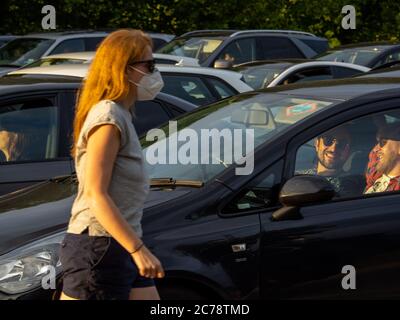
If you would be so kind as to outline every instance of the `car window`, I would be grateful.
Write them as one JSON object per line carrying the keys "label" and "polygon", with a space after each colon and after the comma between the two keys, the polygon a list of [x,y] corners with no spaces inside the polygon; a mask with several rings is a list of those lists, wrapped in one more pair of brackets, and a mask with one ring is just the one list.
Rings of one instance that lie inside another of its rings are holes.
{"label": "car window", "polygon": [[332,51],[328,51],[319,55],[315,58],[316,60],[344,62],[367,66],[370,62],[373,59],[381,53],[383,49],[375,48],[370,48],[372,49],[366,48],[367,49],[359,48],[353,48],[351,49],[340,49]]}
{"label": "car window", "polygon": [[94,37],[92,38],[84,38],[85,45],[85,49],[87,49],[83,51],[96,51],[99,45],[104,38],[105,37]]}
{"label": "car window", "polygon": [[[189,161],[184,163],[164,163],[160,166],[157,160],[146,164],[151,178],[170,177],[187,180],[198,180],[206,182],[211,180],[234,164],[233,157],[241,158],[262,144],[304,119],[337,102],[311,98],[290,96],[264,92],[253,92],[234,96],[195,110],[178,118],[176,124],[179,132],[190,132],[201,137],[202,153],[192,153]],[[176,146],[178,151],[181,147],[185,148],[186,140],[175,141],[176,135],[171,133],[169,123],[159,128],[166,134],[158,139],[141,139],[141,143],[145,153],[153,154],[154,150],[157,150],[157,159],[163,159]],[[224,148],[217,147],[224,145]]]}
{"label": "car window", "polygon": [[86,61],[82,59],[64,58],[43,58],[41,59],[36,61],[25,66],[27,68],[56,65],[67,64],[82,64],[86,62]]}
{"label": "car window", "polygon": [[170,119],[170,117],[163,107],[159,102],[155,101],[138,101],[134,108],[134,112],[135,116],[133,121],[136,131],[139,136],[151,129],[157,127]]}
{"label": "car window", "polygon": [[191,37],[179,38],[175,39],[163,46],[157,51],[158,53],[175,55],[199,59],[200,64],[204,61],[221,45],[225,38],[220,36],[216,36],[204,37],[201,36],[197,37]]}
{"label": "car window", "polygon": [[242,39],[239,39],[232,42],[226,46],[216,60],[224,60],[231,61],[234,65],[243,63],[257,60],[256,53],[256,42],[255,38],[246,38]]}
{"label": "car window", "polygon": [[152,38],[153,46],[153,51],[155,51],[160,48],[167,43],[165,40],[158,38]]}
{"label": "car window", "polygon": [[163,74],[164,84],[162,91],[190,102],[199,106],[207,104],[216,101],[218,98],[214,97],[201,78],[193,76],[179,75],[171,75]]}
{"label": "car window", "polygon": [[0,64],[11,64],[19,66],[23,66],[34,61],[38,60],[50,47],[54,42],[54,40],[47,39],[25,38],[18,38],[9,42],[0,48]]}
{"label": "car window", "polygon": [[388,63],[395,61],[399,61],[400,59],[400,50],[398,50],[386,55],[375,64],[374,67],[380,66],[380,65]]}
{"label": "car window", "polygon": [[363,71],[358,70],[350,68],[343,67],[333,66],[333,70],[334,78],[345,78],[353,76],[359,74],[363,73]]}
{"label": "car window", "polygon": [[207,78],[207,80],[212,87],[218,92],[219,96],[220,100],[221,99],[237,94],[238,92],[230,86],[223,82],[223,81],[213,78]]}
{"label": "car window", "polygon": [[58,134],[59,130],[58,113],[58,109],[50,99],[33,99],[0,106],[0,160],[2,163],[9,162],[34,161],[40,161],[53,159],[57,158],[58,152]]}
{"label": "car window", "polygon": [[304,58],[304,56],[299,50],[293,42],[286,38],[276,37],[260,37],[259,40],[261,44],[262,59],[274,59],[281,58],[279,59],[288,58]]}
{"label": "car window", "polygon": [[260,174],[240,190],[238,194],[234,196],[232,200],[221,210],[221,213],[227,214],[231,214],[269,208],[276,206],[278,203],[278,196],[280,187],[283,162],[279,161]]}
{"label": "car window", "polygon": [[300,71],[288,76],[285,80],[284,80],[279,84],[286,84],[304,82],[322,80],[332,79],[333,77],[330,67],[320,67],[316,68],[311,68],[303,70]]}
{"label": "car window", "polygon": [[51,53],[52,54],[57,54],[73,52],[80,52],[85,51],[85,46],[84,39],[79,38],[81,39],[71,39],[62,41]]}
{"label": "car window", "polygon": [[280,63],[270,63],[252,66],[252,65],[248,66],[244,65],[236,68],[233,70],[240,72],[243,76],[244,82],[256,90],[268,87],[268,85],[286,69],[290,67],[293,64],[284,62]]}
{"label": "car window", "polygon": [[172,118],[178,117],[179,116],[185,113],[185,111],[179,107],[175,105],[173,105],[164,101],[163,102],[164,106],[165,106],[170,114],[172,114]]}
{"label": "car window", "polygon": [[295,175],[307,174],[323,176],[332,184],[336,192],[336,198],[350,198],[380,192],[400,190],[400,108],[391,111],[381,112],[358,118],[327,130],[323,132],[313,139],[303,144],[298,150],[296,156]]}

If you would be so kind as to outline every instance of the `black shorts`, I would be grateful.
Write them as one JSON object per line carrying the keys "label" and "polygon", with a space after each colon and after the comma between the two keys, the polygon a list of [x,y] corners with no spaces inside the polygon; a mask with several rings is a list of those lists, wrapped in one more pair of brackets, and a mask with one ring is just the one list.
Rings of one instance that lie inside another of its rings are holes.
{"label": "black shorts", "polygon": [[63,292],[70,297],[83,300],[97,300],[112,299],[125,300],[129,299],[129,295],[132,288],[145,287],[150,287],[155,285],[153,279],[143,277],[139,275],[137,267],[129,253],[115,240],[109,237],[90,236],[86,233],[80,234],[75,234],[67,233],[61,244],[60,259],[63,270]]}

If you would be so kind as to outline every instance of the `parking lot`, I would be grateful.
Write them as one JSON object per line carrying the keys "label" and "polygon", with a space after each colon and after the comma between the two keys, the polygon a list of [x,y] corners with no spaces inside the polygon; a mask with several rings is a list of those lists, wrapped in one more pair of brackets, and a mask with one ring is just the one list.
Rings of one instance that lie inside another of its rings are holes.
{"label": "parking lot", "polygon": [[[146,20],[134,15],[132,7],[112,7],[107,3],[85,10],[76,3],[82,13],[69,13],[56,6],[36,13],[37,21],[29,24],[20,9],[6,8],[11,16],[21,12],[19,24],[13,29],[8,18],[4,18],[0,31],[0,300],[57,300],[67,285],[73,263],[85,260],[89,266],[88,281],[95,275],[102,286],[92,298],[109,299],[104,270],[113,270],[106,275],[117,282],[127,270],[118,269],[125,263],[121,257],[128,252],[138,274],[153,281],[161,300],[349,299],[398,299],[400,295],[400,105],[400,41],[397,30],[390,30],[392,16],[381,17],[381,28],[366,38],[371,27],[367,8],[357,4],[357,28],[353,28],[352,10],[333,12],[329,19],[321,11],[317,19],[307,15],[312,8],[302,2],[259,21],[249,11],[259,11],[259,16],[274,8],[269,2],[230,7],[225,0],[227,18],[214,3],[201,8],[199,4],[182,2],[180,9],[161,1],[155,7],[137,4]],[[85,242],[67,242],[68,234],[83,236],[108,239],[107,247],[87,247]],[[102,148],[93,142],[100,127],[113,127],[119,140],[105,140]],[[122,62],[121,54],[138,51],[139,44],[127,40],[149,41],[139,59],[132,54]],[[153,264],[148,275],[137,252],[144,252]],[[102,27],[102,14],[110,12],[110,20]],[[246,23],[238,18],[245,13],[254,19]],[[112,245],[125,251],[118,256]],[[53,27],[53,14],[57,16],[57,26]],[[71,265],[66,266],[67,248]],[[41,6],[34,1],[32,12]],[[329,0],[325,8],[335,8]],[[308,23],[299,18],[305,15],[309,18]]]}

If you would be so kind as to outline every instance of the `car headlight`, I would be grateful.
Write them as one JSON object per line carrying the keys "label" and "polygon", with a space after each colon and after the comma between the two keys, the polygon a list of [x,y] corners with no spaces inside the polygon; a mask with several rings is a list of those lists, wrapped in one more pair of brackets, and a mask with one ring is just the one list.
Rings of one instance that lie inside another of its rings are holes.
{"label": "car headlight", "polygon": [[57,276],[61,271],[61,264],[59,258],[60,245],[65,235],[65,231],[35,241],[12,251],[0,257],[0,291],[7,294],[16,294],[32,290],[41,286],[43,277],[47,276],[53,270]]}

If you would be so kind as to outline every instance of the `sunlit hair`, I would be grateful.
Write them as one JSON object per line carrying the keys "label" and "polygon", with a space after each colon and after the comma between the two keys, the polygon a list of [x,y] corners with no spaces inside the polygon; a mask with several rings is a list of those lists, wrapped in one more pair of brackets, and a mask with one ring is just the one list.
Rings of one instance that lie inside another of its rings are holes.
{"label": "sunlit hair", "polygon": [[105,38],[99,46],[89,69],[88,74],[78,95],[75,112],[73,139],[71,154],[74,158],[79,135],[85,120],[91,108],[101,100],[118,100],[123,99],[128,95],[130,86],[126,76],[126,68],[128,64],[143,58],[145,48],[148,46],[152,47],[152,41],[150,37],[140,30],[128,29],[122,29],[112,33]]}

